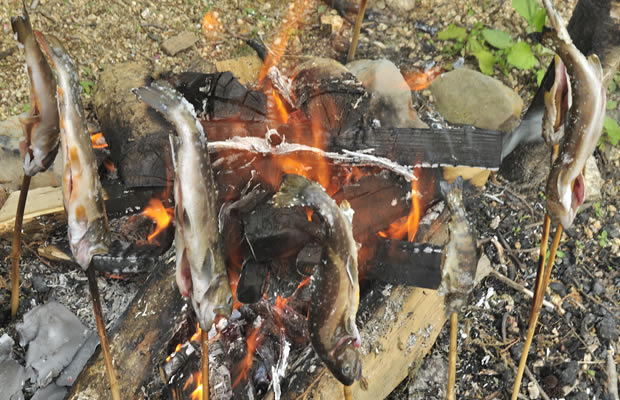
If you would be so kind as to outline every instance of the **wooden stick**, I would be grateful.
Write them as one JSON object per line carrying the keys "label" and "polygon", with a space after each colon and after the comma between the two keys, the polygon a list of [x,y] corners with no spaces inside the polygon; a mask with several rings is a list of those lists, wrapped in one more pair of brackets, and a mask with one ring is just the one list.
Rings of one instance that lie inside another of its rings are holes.
{"label": "wooden stick", "polygon": [[99,291],[93,266],[91,265],[87,268],[86,273],[88,278],[89,286],[98,333],[101,345],[101,349],[105,362],[111,392],[113,400],[119,400],[121,399],[117,380],[113,365],[108,338],[105,327],[105,322],[103,316]]}
{"label": "wooden stick", "polygon": [[202,392],[202,400],[209,400],[209,360],[208,337],[208,333],[205,329],[201,329],[201,338],[202,354],[201,358],[202,370],[202,383],[203,387]]}
{"label": "wooden stick", "polygon": [[352,62],[355,58],[355,54],[357,46],[359,36],[365,12],[367,6],[368,0],[361,0],[360,5],[353,32],[353,35],[348,54],[347,59],[347,63]]}
{"label": "wooden stick", "polygon": [[11,297],[11,318],[15,319],[17,313],[19,302],[19,264],[21,256],[21,237],[23,220],[26,201],[31,179],[32,178],[24,173],[16,212],[11,256],[12,262],[12,273],[11,278],[12,282]]}
{"label": "wooden stick", "polygon": [[525,368],[528,354],[532,341],[537,322],[542,306],[542,300],[550,279],[550,276],[563,230],[562,225],[558,225],[555,232],[551,248],[548,262],[543,273],[537,274],[536,290],[529,321],[528,330],[527,335],[516,376],[511,399],[517,400],[519,393],[522,378]]}
{"label": "wooden stick", "polygon": [[452,312],[450,316],[450,334],[449,357],[449,373],[448,378],[447,397],[446,395],[447,400],[455,400],[456,369],[457,353],[457,343],[458,321],[458,316],[457,312]]}
{"label": "wooden stick", "polygon": [[352,386],[349,386],[343,385],[343,391],[345,400],[352,400]]}

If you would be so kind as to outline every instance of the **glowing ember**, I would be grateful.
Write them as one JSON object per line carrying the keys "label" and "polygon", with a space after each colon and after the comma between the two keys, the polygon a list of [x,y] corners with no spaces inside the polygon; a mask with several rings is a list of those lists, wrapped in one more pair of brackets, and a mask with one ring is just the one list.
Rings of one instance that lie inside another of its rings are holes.
{"label": "glowing ember", "polygon": [[[411,242],[413,241],[417,232],[420,216],[420,199],[418,195],[418,183],[419,179],[412,180],[411,201],[412,205],[409,215],[401,218],[391,224],[386,232],[378,232],[379,237],[398,239],[404,239],[407,235],[407,240]],[[419,170],[414,168],[414,175],[417,179],[419,176]]]}
{"label": "glowing ember", "polygon": [[114,172],[116,168],[115,167],[113,163],[113,162],[108,159],[105,159],[103,162],[104,167],[109,171],[112,172]]}
{"label": "glowing ember", "polygon": [[262,336],[259,336],[261,325],[253,329],[248,335],[246,340],[247,346],[247,351],[246,355],[243,359],[239,361],[235,367],[234,375],[236,376],[235,380],[233,383],[232,388],[236,387],[242,380],[247,380],[248,376],[248,373],[252,366],[253,355],[256,349],[262,340]]}
{"label": "glowing ember", "polygon": [[102,133],[101,132],[97,132],[97,133],[91,135],[91,137],[92,147],[97,149],[98,148],[105,148],[109,147]]}
{"label": "glowing ember", "polygon": [[153,198],[143,212],[144,215],[150,218],[156,222],[156,227],[154,231],[148,237],[148,242],[151,243],[156,236],[170,224],[172,218],[173,212],[172,208],[166,209],[160,199]]}
{"label": "glowing ember", "polygon": [[197,331],[191,336],[190,341],[200,341],[200,339],[202,331],[200,327],[199,323],[197,323]]}
{"label": "glowing ember", "polygon": [[288,114],[281,99],[274,89],[272,89],[272,93],[274,102],[275,110],[277,114],[273,120],[276,120],[282,123],[287,123],[288,121]]}
{"label": "glowing ember", "polygon": [[203,386],[201,381],[202,375],[201,377],[201,372],[197,372],[197,379],[198,385],[195,390],[191,393],[191,399],[194,400],[201,400],[202,398]]}

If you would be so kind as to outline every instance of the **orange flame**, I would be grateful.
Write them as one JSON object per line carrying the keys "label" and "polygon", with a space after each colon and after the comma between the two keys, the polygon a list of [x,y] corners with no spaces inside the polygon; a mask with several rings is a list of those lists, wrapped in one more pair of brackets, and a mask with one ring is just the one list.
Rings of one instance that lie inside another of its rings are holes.
{"label": "orange flame", "polygon": [[421,71],[406,73],[405,72],[404,77],[410,89],[414,91],[419,91],[424,89],[430,85],[434,79],[435,79],[444,72],[443,68],[439,66],[435,66],[425,71]]}
{"label": "orange flame", "polygon": [[259,336],[261,325],[251,330],[247,337],[246,341],[247,345],[247,351],[246,355],[235,367],[235,373],[236,377],[233,383],[232,388],[236,387],[242,380],[246,380],[248,376],[248,373],[252,365],[253,355],[256,349],[262,340],[262,336]]}
{"label": "orange flame", "polygon": [[154,231],[148,237],[148,242],[151,243],[156,236],[170,224],[172,218],[173,212],[173,208],[165,208],[160,199],[154,198],[150,200],[148,207],[144,209],[143,214],[156,222],[156,227]]}
{"label": "orange flame", "polygon": [[266,58],[260,71],[258,81],[262,81],[271,67],[277,65],[287,46],[289,38],[294,29],[298,24],[306,9],[308,9],[311,2],[310,0],[294,0],[296,1],[289,4],[289,11],[283,22],[279,32],[272,44]]}
{"label": "orange flame", "polygon": [[200,372],[198,372],[197,375],[197,381],[198,385],[195,390],[191,393],[191,400],[201,400],[202,398],[203,386],[202,381],[202,377]]}
{"label": "orange flame", "polygon": [[413,241],[417,232],[420,216],[420,200],[418,196],[418,182],[419,170],[414,168],[414,175],[416,179],[412,179],[411,200],[412,206],[409,215],[403,217],[392,223],[386,231],[378,232],[378,235],[385,238],[404,239],[405,235],[407,236],[407,240],[411,242]]}
{"label": "orange flame", "polygon": [[281,122],[285,124],[288,122],[288,114],[284,105],[280,97],[273,88],[272,93],[273,97],[275,110],[277,118],[272,118],[272,120],[276,120]]}
{"label": "orange flame", "polygon": [[91,137],[92,147],[96,149],[105,148],[109,147],[105,139],[105,138],[101,132],[98,132],[91,135]]}
{"label": "orange flame", "polygon": [[204,36],[212,36],[217,33],[218,25],[219,27],[219,19],[218,21],[219,14],[215,11],[209,11],[203,16],[202,23],[202,32]]}

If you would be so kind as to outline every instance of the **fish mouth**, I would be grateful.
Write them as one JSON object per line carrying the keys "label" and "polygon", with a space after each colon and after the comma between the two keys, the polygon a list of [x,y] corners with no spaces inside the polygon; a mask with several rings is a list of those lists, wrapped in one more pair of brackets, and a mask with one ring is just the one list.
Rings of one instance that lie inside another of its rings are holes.
{"label": "fish mouth", "polygon": [[558,219],[562,226],[566,229],[570,228],[572,225],[575,217],[579,208],[583,203],[585,199],[585,183],[583,173],[580,172],[570,185],[570,191],[566,190],[561,203],[561,208],[559,208],[557,214],[559,214]]}
{"label": "fish mouth", "polygon": [[343,348],[350,344],[356,349],[360,347],[361,345],[361,340],[357,337],[351,335],[349,336],[345,336],[339,339],[332,351],[332,355],[336,355],[340,353]]}

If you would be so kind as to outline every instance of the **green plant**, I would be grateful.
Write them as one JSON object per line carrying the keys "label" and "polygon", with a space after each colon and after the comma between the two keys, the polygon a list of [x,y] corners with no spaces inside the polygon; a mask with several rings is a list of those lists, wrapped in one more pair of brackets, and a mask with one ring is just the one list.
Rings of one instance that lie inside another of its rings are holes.
{"label": "green plant", "polygon": [[440,40],[453,41],[444,47],[444,51],[451,55],[461,54],[475,57],[481,72],[488,75],[492,75],[496,65],[506,74],[508,74],[508,65],[521,69],[530,69],[535,66],[536,60],[529,45],[525,42],[519,41],[515,43],[509,34],[501,30],[486,28],[479,22],[474,24],[469,32],[464,28],[452,24],[437,34]]}
{"label": "green plant", "polygon": [[82,80],[84,81],[80,81],[79,83],[81,87],[87,95],[90,95],[94,84],[92,81],[88,80]]}
{"label": "green plant", "polygon": [[602,217],[602,211],[600,206],[600,202],[597,202],[593,203],[593,208],[598,219]]}
{"label": "green plant", "polygon": [[598,236],[597,234],[597,238],[599,242],[600,247],[606,247],[608,243],[608,234],[606,230],[603,230]]}
{"label": "green plant", "polygon": [[522,16],[528,23],[528,32],[541,32],[546,20],[546,11],[540,6],[536,0],[512,0],[512,6],[518,14]]}

